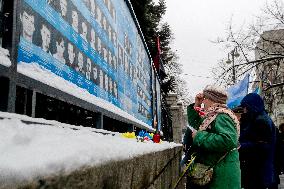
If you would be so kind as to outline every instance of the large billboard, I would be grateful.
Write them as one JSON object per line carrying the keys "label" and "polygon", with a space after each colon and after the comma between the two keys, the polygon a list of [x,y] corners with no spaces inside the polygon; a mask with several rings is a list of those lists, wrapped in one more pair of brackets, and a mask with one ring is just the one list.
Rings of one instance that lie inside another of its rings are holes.
{"label": "large billboard", "polygon": [[152,127],[152,89],[151,78],[152,71],[151,64],[140,35],[126,3],[124,0],[22,0],[21,20],[22,26],[18,55],[18,64],[27,63],[36,63],[43,69],[48,70],[81,88],[85,89],[91,94],[99,98],[103,99],[127,112]]}

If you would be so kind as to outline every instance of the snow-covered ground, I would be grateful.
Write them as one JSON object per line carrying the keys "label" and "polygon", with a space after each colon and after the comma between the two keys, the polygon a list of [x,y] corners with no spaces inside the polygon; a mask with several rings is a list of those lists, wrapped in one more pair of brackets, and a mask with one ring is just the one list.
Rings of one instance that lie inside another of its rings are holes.
{"label": "snow-covered ground", "polygon": [[161,144],[149,143],[144,143],[138,142],[134,139],[123,138],[120,133],[116,133],[92,128],[74,126],[53,121],[35,118],[31,118],[27,116],[1,112],[0,113],[0,183],[4,181],[9,182],[31,179],[38,176],[48,175],[60,172],[69,172],[83,166],[92,166],[106,163],[112,160],[122,160],[157,151],[160,151],[178,146],[181,144],[163,142]]}

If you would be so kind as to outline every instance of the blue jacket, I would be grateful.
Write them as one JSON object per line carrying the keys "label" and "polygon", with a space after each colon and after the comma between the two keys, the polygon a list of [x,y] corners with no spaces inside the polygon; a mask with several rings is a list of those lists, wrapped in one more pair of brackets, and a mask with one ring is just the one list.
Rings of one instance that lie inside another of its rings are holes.
{"label": "blue jacket", "polygon": [[243,187],[254,188],[264,188],[272,186],[276,183],[276,173],[274,163],[275,156],[276,134],[276,128],[272,120],[266,112],[262,98],[258,94],[252,93],[244,97],[241,103],[241,106],[247,108],[247,113],[243,114],[240,122],[241,126],[240,141],[241,146],[240,150],[240,154],[242,177],[242,183]]}

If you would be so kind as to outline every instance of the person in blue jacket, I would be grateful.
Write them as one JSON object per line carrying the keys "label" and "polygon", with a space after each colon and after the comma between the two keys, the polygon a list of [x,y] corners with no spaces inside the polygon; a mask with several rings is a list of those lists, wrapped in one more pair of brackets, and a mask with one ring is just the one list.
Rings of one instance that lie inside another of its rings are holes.
{"label": "person in blue jacket", "polygon": [[276,128],[272,120],[266,112],[263,99],[259,95],[255,93],[251,93],[246,95],[241,102],[241,107],[244,107],[244,112],[241,117],[240,124],[240,145],[241,145],[239,150],[240,154],[241,169],[242,179],[242,188],[249,189],[272,189],[277,188],[277,177],[275,168],[274,163],[275,157],[276,135]]}
{"label": "person in blue jacket", "polygon": [[279,129],[280,133],[278,133],[278,141],[277,139],[278,143],[278,163],[277,161],[279,168],[278,166],[279,174],[284,174],[284,123],[282,123],[279,125]]}

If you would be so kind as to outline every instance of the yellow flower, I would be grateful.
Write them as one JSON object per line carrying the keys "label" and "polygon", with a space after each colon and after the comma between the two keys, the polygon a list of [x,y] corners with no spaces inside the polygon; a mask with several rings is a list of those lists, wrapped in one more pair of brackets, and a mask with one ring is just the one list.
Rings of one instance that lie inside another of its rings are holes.
{"label": "yellow flower", "polygon": [[127,133],[122,133],[122,137],[127,138],[136,138],[135,133],[136,132],[130,132],[132,133],[129,132],[125,132]]}

